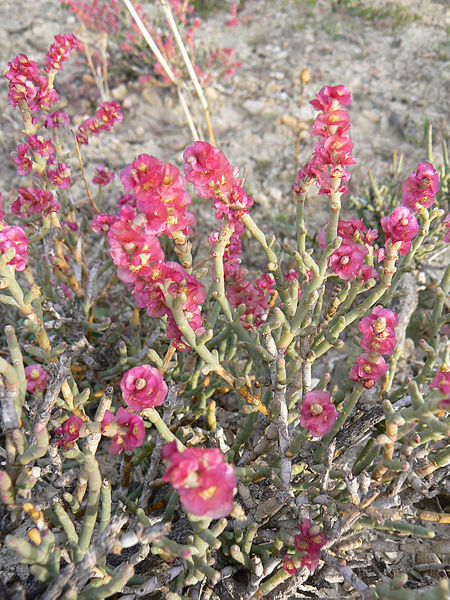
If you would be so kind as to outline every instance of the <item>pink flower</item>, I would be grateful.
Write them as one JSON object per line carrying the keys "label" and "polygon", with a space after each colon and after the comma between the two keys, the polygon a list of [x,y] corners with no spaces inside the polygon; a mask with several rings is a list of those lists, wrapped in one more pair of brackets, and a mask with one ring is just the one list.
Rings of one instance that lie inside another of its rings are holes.
{"label": "pink flower", "polygon": [[302,554],[301,563],[301,567],[305,566],[312,572],[317,568],[320,556],[320,549],[327,543],[328,539],[324,533],[320,533],[319,529],[316,525],[312,525],[310,520],[306,519],[301,525],[296,525],[300,532],[294,536],[294,545],[298,552]]}
{"label": "pink flower", "polygon": [[93,231],[99,234],[106,234],[109,230],[111,226],[116,222],[118,218],[116,214],[98,213],[94,215],[91,223],[91,227]]}
{"label": "pink flower", "polygon": [[216,211],[215,215],[217,219],[222,219],[226,214],[231,222],[241,224],[239,220],[247,213],[253,204],[253,200],[242,187],[242,183],[238,178],[238,171],[232,167],[219,149],[205,142],[196,142],[185,150],[184,155],[185,163],[184,167],[186,179],[194,185],[196,193],[205,198],[212,198],[214,207]]}
{"label": "pink flower", "polygon": [[317,116],[310,131],[310,135],[315,136],[327,136],[331,130],[336,135],[341,135],[347,132],[350,128],[350,122],[348,110],[340,108]]}
{"label": "pink flower", "polygon": [[349,90],[343,85],[339,85],[335,86],[326,86],[321,89],[314,100],[310,101],[310,104],[318,111],[328,112],[333,106],[337,109],[339,105],[348,106],[351,102],[351,96]]}
{"label": "pink flower", "polygon": [[55,90],[49,87],[48,79],[40,74],[40,70],[36,61],[30,60],[25,54],[19,54],[12,62],[8,63],[9,68],[5,75],[9,82],[9,99],[12,106],[16,108],[21,101],[25,102],[30,112],[34,114],[56,102],[59,97]]}
{"label": "pink flower", "polygon": [[357,359],[351,370],[350,379],[361,382],[366,389],[371,389],[375,384],[375,382],[381,379],[389,369],[389,365],[385,362],[384,358],[377,354],[369,355],[371,354],[360,354]]}
{"label": "pink flower", "polygon": [[157,369],[147,364],[131,368],[123,376],[120,384],[124,401],[130,408],[137,411],[156,406],[162,405],[168,392],[168,389],[163,377]]}
{"label": "pink flower", "polygon": [[417,220],[413,213],[406,206],[401,206],[395,208],[392,214],[381,218],[381,225],[385,234],[386,244],[394,244],[401,242],[399,250],[399,254],[403,256],[407,254],[411,249],[411,240],[415,238],[420,228]]}
{"label": "pink flower", "polygon": [[450,406],[450,371],[439,371],[436,375],[428,387],[438,389],[444,397],[442,398],[441,403],[444,407]]}
{"label": "pink flower", "polygon": [[436,195],[439,190],[439,176],[431,163],[425,161],[418,164],[415,172],[410,174],[406,181],[402,185],[402,205],[415,212],[422,207],[428,208],[433,204]]}
{"label": "pink flower", "polygon": [[118,102],[112,101],[114,102],[105,102],[100,105],[95,117],[91,117],[89,118],[78,126],[78,133],[76,134],[76,138],[79,144],[87,145],[89,142],[89,137],[92,135],[98,136],[102,131],[111,131],[113,126],[123,120],[123,116],[121,112],[121,108]]}
{"label": "pink flower", "polygon": [[[63,189],[67,188],[71,183],[70,175],[71,173],[70,167],[64,162],[56,162],[56,158],[52,156],[49,159],[47,163],[47,169],[46,171],[48,179],[57,187]],[[56,164],[56,168],[50,168],[55,166]]]}
{"label": "pink flower", "polygon": [[164,163],[152,156],[141,155],[125,168],[120,175],[126,192],[133,191],[136,198],[136,207],[145,214],[149,228],[157,235],[166,234],[173,239],[174,235],[179,232],[186,236],[192,233],[190,226],[195,222],[194,216],[185,210],[192,202],[190,195],[185,191],[186,182],[176,167],[169,163]]}
{"label": "pink flower", "polygon": [[65,111],[55,111],[51,113],[46,117],[45,126],[47,128],[59,128],[68,126],[70,121],[68,116]]}
{"label": "pink flower", "polygon": [[359,324],[359,329],[363,336],[361,340],[361,347],[368,352],[388,355],[392,354],[396,346],[397,341],[395,337],[394,329],[398,322],[398,317],[394,312],[381,306],[377,306],[372,311],[369,316],[363,318]]}
{"label": "pink flower", "polygon": [[164,256],[158,238],[146,230],[146,221],[144,215],[137,215],[133,208],[126,205],[119,210],[117,220],[109,226],[108,237],[110,248],[110,254],[118,268],[118,275],[123,281],[134,282],[142,270],[151,263],[163,260]]}
{"label": "pink flower", "polygon": [[[372,230],[368,230],[361,219],[359,220],[355,218],[351,218],[347,220],[338,220],[337,235],[342,238],[344,244],[349,244],[364,243],[371,244],[378,236],[378,232]],[[318,238],[319,245],[323,250],[325,247],[325,226],[319,231]]]}
{"label": "pink flower", "polygon": [[133,161],[132,165],[129,165],[121,172],[120,177],[123,184],[125,193],[133,191],[136,198],[145,200],[146,196],[158,187],[162,182],[162,168],[164,163],[153,156],[145,154],[141,154]]}
{"label": "pink flower", "polygon": [[100,106],[96,114],[96,117],[99,122],[98,131],[111,131],[113,126],[117,123],[119,123],[123,120],[123,116],[121,112],[121,107],[119,103],[115,101],[109,102],[103,102]]}
{"label": "pink flower", "polygon": [[25,367],[25,374],[27,382],[27,391],[34,393],[38,390],[44,391],[47,386],[48,378],[47,374],[40,364],[33,364]]}
{"label": "pink flower", "polygon": [[78,47],[79,43],[78,39],[72,34],[55,35],[55,43],[52,44],[46,58],[46,65],[45,70],[48,74],[52,71],[56,71],[61,69],[61,63],[68,60],[70,51]]}
{"label": "pink flower", "polygon": [[450,213],[448,213],[445,218],[444,223],[446,228],[446,232],[443,241],[446,243],[450,243]]}
{"label": "pink flower", "polygon": [[369,265],[365,265],[362,267],[361,274],[362,278],[364,282],[365,282],[371,279],[378,278],[378,273],[375,268]]}
{"label": "pink flower", "polygon": [[55,152],[54,146],[50,140],[45,140],[42,136],[38,135],[30,135],[27,139],[27,143],[29,147],[33,149],[36,154],[43,157],[48,157]]}
{"label": "pink flower", "polygon": [[291,576],[296,574],[297,573],[297,569],[295,565],[293,560],[287,555],[286,554],[283,558],[282,565],[284,570]]}
{"label": "pink flower", "polygon": [[310,434],[319,439],[331,431],[338,415],[338,413],[327,392],[323,391],[311,391],[306,394],[300,408],[300,426],[306,428]]}
{"label": "pink flower", "polygon": [[17,166],[17,170],[18,174],[23,176],[29,173],[32,169],[32,161],[28,153],[29,149],[28,144],[19,144],[16,149],[17,154],[14,158],[14,162],[15,162]]}
{"label": "pink flower", "polygon": [[142,445],[145,435],[145,429],[143,420],[140,416],[120,407],[115,416],[108,410],[105,414],[101,427],[102,433],[106,434],[110,428],[114,431],[112,442],[108,451],[112,454],[120,454],[123,450],[130,451]]}
{"label": "pink flower", "polygon": [[231,6],[230,13],[230,18],[225,21],[225,25],[229,27],[233,27],[237,26],[241,23],[241,19],[237,17],[237,2],[233,2]]}
{"label": "pink flower", "polygon": [[343,280],[349,280],[355,278],[362,270],[364,263],[364,257],[368,254],[368,250],[364,245],[358,244],[347,244],[343,243],[329,258],[329,268],[333,271]]}
{"label": "pink flower", "polygon": [[60,205],[53,197],[53,192],[37,188],[29,188],[21,187],[18,189],[19,197],[12,203],[11,208],[12,213],[23,217],[28,218],[33,214],[39,214],[45,216],[53,212],[59,211]]}
{"label": "pink flower", "polygon": [[57,440],[56,445],[63,445],[67,448],[73,447],[74,443],[80,436],[80,430],[83,423],[83,419],[77,416],[72,415],[62,426],[58,427],[55,431],[56,435],[62,436],[62,439]]}
{"label": "pink flower", "polygon": [[198,516],[202,516],[214,519],[224,517],[230,513],[233,505],[233,496],[236,480],[232,466],[224,462],[224,455],[217,449],[188,448],[182,453],[177,450],[176,441],[164,445],[160,455],[169,467],[163,477],[164,481],[170,483],[178,491],[182,504],[188,513]]}
{"label": "pink flower", "polygon": [[28,259],[28,241],[25,235],[23,228],[19,226],[9,226],[0,221],[0,252],[3,256],[9,249],[14,248],[15,252],[14,257],[6,261],[10,266],[15,267],[17,271],[23,271],[27,265]]}
{"label": "pink flower", "polygon": [[96,185],[100,185],[105,186],[109,184],[115,178],[115,173],[103,165],[100,165],[97,169],[97,174],[93,177],[92,182]]}
{"label": "pink flower", "polygon": [[218,183],[223,180],[230,180],[234,179],[233,172],[228,162],[219,149],[206,142],[197,141],[186,149],[183,155],[185,162],[184,168],[186,179],[195,186],[196,191],[201,197],[208,198],[214,197],[214,193],[211,190],[211,184]]}

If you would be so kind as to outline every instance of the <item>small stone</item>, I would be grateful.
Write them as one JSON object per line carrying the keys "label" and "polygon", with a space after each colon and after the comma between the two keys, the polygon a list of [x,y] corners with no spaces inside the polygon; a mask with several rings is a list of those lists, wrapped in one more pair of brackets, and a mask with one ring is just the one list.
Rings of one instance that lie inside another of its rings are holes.
{"label": "small stone", "polygon": [[264,101],[260,100],[255,100],[249,99],[244,101],[242,105],[249,113],[254,115],[258,114],[264,109],[265,103]]}
{"label": "small stone", "polygon": [[128,96],[128,91],[127,86],[123,83],[117,87],[113,89],[111,93],[112,93],[113,98],[118,101],[121,102]]}

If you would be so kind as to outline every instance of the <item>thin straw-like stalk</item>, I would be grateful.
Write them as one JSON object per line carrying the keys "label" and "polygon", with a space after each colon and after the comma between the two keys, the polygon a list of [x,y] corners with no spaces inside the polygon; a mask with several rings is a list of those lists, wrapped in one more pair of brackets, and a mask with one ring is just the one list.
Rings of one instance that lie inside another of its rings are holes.
{"label": "thin straw-like stalk", "polygon": [[180,82],[178,81],[169,65],[138,14],[130,0],[122,0],[141,33],[147,43],[172,83],[176,86],[181,105],[184,111],[193,140],[198,140],[199,136],[193,121],[192,115],[180,86]]}
{"label": "thin straw-like stalk", "polygon": [[178,29],[170,7],[167,0],[160,0],[162,6],[166,17],[167,22],[174,36],[187,69],[194,86],[196,92],[199,98],[204,113],[208,131],[209,142],[213,145],[215,145],[215,141],[211,123],[208,104],[202,88],[189,56]]}

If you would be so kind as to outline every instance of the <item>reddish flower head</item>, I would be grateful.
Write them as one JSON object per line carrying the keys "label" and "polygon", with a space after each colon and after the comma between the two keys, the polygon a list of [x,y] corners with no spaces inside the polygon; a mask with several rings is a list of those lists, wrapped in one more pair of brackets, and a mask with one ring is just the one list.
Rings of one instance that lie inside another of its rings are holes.
{"label": "reddish flower head", "polygon": [[300,408],[300,425],[308,430],[310,434],[319,439],[331,431],[338,415],[338,413],[327,392],[323,391],[311,391],[306,394]]}
{"label": "reddish flower head", "polygon": [[445,218],[444,220],[444,224],[446,228],[446,232],[443,241],[446,243],[450,243],[450,213],[448,213]]}
{"label": "reddish flower head", "polygon": [[389,216],[382,217],[381,221],[381,225],[385,233],[386,243],[394,244],[400,242],[399,254],[403,256],[407,254],[411,249],[411,240],[415,238],[420,228],[417,220],[413,213],[406,206],[400,206],[394,209],[393,213]]}
{"label": "reddish flower head", "polygon": [[30,135],[27,139],[27,143],[29,147],[33,149],[36,154],[43,157],[48,157],[53,154],[55,150],[51,140],[45,140],[42,136],[38,135]]}
{"label": "reddish flower head", "polygon": [[442,398],[441,403],[447,410],[450,408],[450,371],[439,371],[436,375],[430,384],[429,388],[435,388],[439,390],[444,397]]}
{"label": "reddish flower head", "polygon": [[8,226],[3,222],[0,221],[0,254],[4,255],[9,249],[14,248],[15,252],[14,257],[7,259],[9,265],[16,268],[17,271],[23,271],[27,265],[28,259],[28,241],[21,226]]}
{"label": "reddish flower head", "polygon": [[302,553],[301,566],[305,566],[312,572],[316,569],[319,561],[320,553],[321,548],[325,545],[328,540],[326,535],[320,532],[319,528],[316,526],[311,524],[311,520],[307,519],[302,524],[297,526],[300,531],[300,533],[294,536],[294,545],[298,552]]}
{"label": "reddish flower head", "polygon": [[115,416],[108,410],[105,414],[101,427],[103,433],[107,434],[108,430],[113,427],[114,435],[109,449],[109,453],[114,454],[120,454],[123,450],[130,451],[142,445],[145,435],[145,429],[143,420],[140,416],[120,407]]}
{"label": "reddish flower head", "polygon": [[17,169],[18,174],[23,176],[29,173],[32,169],[33,164],[31,158],[28,153],[29,152],[29,148],[27,144],[19,144],[16,149],[17,154],[14,157],[14,162],[16,163]]}
{"label": "reddish flower head", "polygon": [[5,75],[9,82],[9,99],[12,106],[16,108],[21,100],[26,104],[31,113],[37,113],[43,108],[55,103],[58,99],[58,95],[55,90],[49,87],[49,83],[47,77],[41,75],[38,65],[35,61],[31,60],[24,54],[19,54],[12,62],[8,63],[9,68]]}
{"label": "reddish flower head", "polygon": [[97,174],[93,177],[92,182],[96,185],[100,185],[105,186],[109,184],[115,178],[115,173],[108,168],[101,164],[97,169]]}
{"label": "reddish flower head", "polygon": [[25,374],[27,382],[27,391],[34,393],[38,390],[44,391],[47,386],[48,378],[47,374],[40,364],[33,364],[25,367]]}
{"label": "reddish flower head", "polygon": [[19,195],[15,202],[12,203],[11,208],[11,213],[28,218],[33,214],[40,214],[45,216],[53,212],[59,211],[60,205],[53,197],[53,192],[37,188],[31,188],[20,187],[18,190]]}
{"label": "reddish flower head", "polygon": [[156,406],[162,405],[168,392],[168,389],[163,377],[157,369],[149,365],[145,364],[140,366],[132,368],[125,373],[120,384],[123,398],[128,407],[137,411]]}
{"label": "reddish flower head", "polygon": [[423,207],[428,208],[433,204],[436,195],[439,190],[439,176],[431,163],[425,161],[418,164],[415,172],[410,174],[406,181],[402,185],[402,204],[414,212],[419,210]]}
{"label": "reddish flower head", "polygon": [[49,73],[52,71],[56,71],[62,69],[61,63],[68,60],[69,56],[71,50],[78,47],[79,43],[78,39],[72,34],[61,34],[59,35],[55,35],[55,43],[52,44],[46,58],[46,64],[45,71]]}
{"label": "reddish flower head", "polygon": [[80,436],[80,430],[83,423],[83,419],[77,416],[73,415],[61,426],[55,430],[56,435],[63,437],[56,441],[57,445],[63,445],[67,447],[73,446],[73,442],[77,440]]}
{"label": "reddish flower head", "polygon": [[45,126],[47,128],[60,128],[68,126],[70,121],[69,117],[65,111],[55,111],[51,113],[46,117]]}
{"label": "reddish flower head", "polygon": [[388,355],[392,354],[396,346],[397,341],[395,337],[394,329],[398,322],[398,317],[394,312],[381,306],[377,306],[372,311],[369,316],[363,318],[359,324],[359,329],[363,336],[361,340],[361,347],[368,352]]}
{"label": "reddish flower head", "polygon": [[343,243],[330,257],[329,262],[329,268],[333,271],[343,280],[349,280],[355,278],[362,270],[364,263],[364,257],[368,254],[368,250],[363,244],[347,244]]}
{"label": "reddish flower head", "polygon": [[348,106],[351,102],[351,96],[349,90],[343,85],[339,85],[335,86],[324,86],[317,95],[316,99],[309,102],[316,110],[326,112],[330,111],[330,109],[335,109],[339,107],[339,105]]}
{"label": "reddish flower head", "polygon": [[180,499],[187,512],[194,515],[207,517],[215,519],[228,515],[232,510],[234,488],[236,484],[236,480],[232,466],[224,462],[224,455],[217,449],[189,448],[181,453],[177,449],[176,441],[164,445],[160,456],[168,464],[168,468],[162,480],[170,483],[179,493]]}
{"label": "reddish flower head", "polygon": [[64,162],[57,162],[55,157],[53,156],[48,159],[47,165],[47,171],[46,171],[48,179],[57,187],[63,189],[67,188],[71,183],[70,175],[71,173],[70,167]]}
{"label": "reddish flower head", "polygon": [[106,234],[109,230],[111,226],[116,222],[118,218],[116,214],[98,213],[94,215],[91,223],[91,227],[94,232],[101,234]]}
{"label": "reddish flower head", "polygon": [[292,558],[287,555],[286,554],[283,558],[282,565],[284,570],[290,575],[294,575],[297,573],[297,569]]}
{"label": "reddish flower head", "polygon": [[363,385],[366,389],[371,389],[375,384],[375,382],[381,379],[389,369],[389,365],[385,361],[383,357],[376,355],[360,354],[357,359],[356,364],[351,368],[350,379],[357,381],[361,381]]}

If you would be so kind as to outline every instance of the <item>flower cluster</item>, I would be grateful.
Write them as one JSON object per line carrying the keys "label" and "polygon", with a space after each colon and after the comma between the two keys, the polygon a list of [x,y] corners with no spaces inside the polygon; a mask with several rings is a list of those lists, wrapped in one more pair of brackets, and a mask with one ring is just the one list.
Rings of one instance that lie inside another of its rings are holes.
{"label": "flower cluster", "polygon": [[120,22],[119,18],[121,13],[119,0],[111,0],[107,1],[97,0],[60,0],[62,4],[67,5],[72,13],[76,15],[83,24],[89,29],[95,31],[100,31],[105,32],[111,35],[116,35],[119,29]]}
{"label": "flower cluster", "polygon": [[123,118],[120,104],[114,100],[110,102],[103,102],[100,106],[95,116],[96,117],[90,117],[78,126],[78,133],[76,134],[76,138],[79,144],[87,145],[89,142],[89,137],[92,135],[97,136],[102,132],[107,131],[111,131],[114,125],[121,122]]}
{"label": "flower cluster", "polygon": [[[264,275],[252,282],[247,279],[248,270],[240,264],[241,248],[241,241],[234,231],[224,252],[223,260],[225,291],[228,302],[233,309],[241,305],[245,306],[245,310],[239,318],[246,329],[259,326],[266,320],[271,298],[274,292],[274,280],[272,275]],[[212,254],[214,256],[214,247],[219,241],[219,233],[215,232],[208,238],[213,247]]]}
{"label": "flower cluster", "polygon": [[[378,232],[367,229],[362,220],[351,218],[347,220],[338,220],[337,235],[342,238],[341,246],[335,251],[331,255],[329,259],[329,267],[333,271],[343,280],[348,280],[360,277],[365,281],[379,276],[373,266],[365,263],[365,257],[369,255],[372,251],[372,243],[378,236]],[[318,238],[319,245],[323,250],[325,247],[325,227],[323,227],[319,233]]]}
{"label": "flower cluster", "polygon": [[108,168],[101,164],[97,169],[96,175],[92,178],[92,182],[94,185],[105,186],[109,185],[115,177],[115,173]]}
{"label": "flower cluster", "polygon": [[450,371],[439,371],[436,375],[430,384],[429,388],[434,388],[439,390],[443,397],[441,401],[441,406],[447,410],[450,410]]}
{"label": "flower cluster", "polygon": [[376,306],[369,315],[365,317],[360,321],[358,326],[360,331],[363,335],[360,343],[362,348],[367,352],[380,354],[390,356],[394,351],[397,341],[395,337],[395,328],[398,323],[398,317],[394,312],[381,306]]}
{"label": "flower cluster", "polygon": [[444,218],[444,223],[446,230],[443,241],[446,243],[450,243],[450,214],[449,212],[446,216],[445,220]]}
{"label": "flower cluster", "polygon": [[79,46],[79,40],[72,34],[55,35],[55,43],[52,44],[49,51],[46,56],[46,63],[45,70],[48,74],[61,70],[61,63],[68,60],[70,52]]}
{"label": "flower cluster", "polygon": [[241,19],[237,16],[237,2],[233,2],[230,9],[230,17],[225,21],[225,25],[229,27],[233,27],[237,26],[241,23]]}
{"label": "flower cluster", "polygon": [[397,342],[394,329],[398,323],[398,317],[394,312],[381,306],[377,306],[371,311],[370,315],[362,319],[359,324],[359,330],[363,335],[360,343],[362,349],[368,352],[360,354],[357,358],[356,363],[351,369],[350,378],[355,381],[360,381],[366,389],[370,389],[374,386],[376,381],[380,380],[385,374],[388,371],[389,367],[382,355],[390,356],[394,351]]}
{"label": "flower cluster", "polygon": [[233,503],[233,497],[236,480],[233,467],[225,462],[223,454],[217,449],[188,448],[183,452],[178,451],[176,441],[164,445],[160,455],[169,467],[163,477],[164,481],[169,483],[178,491],[182,504],[187,512],[193,515],[207,517],[215,519],[228,515],[231,511]]}
{"label": "flower cluster", "polygon": [[41,74],[37,61],[29,59],[25,54],[19,54],[12,62],[8,63],[9,68],[5,75],[9,82],[9,100],[14,109],[22,102],[21,108],[27,108],[30,113],[34,114],[58,101],[59,97],[55,90],[49,86],[49,82],[47,78]]}
{"label": "flower cluster", "polygon": [[394,244],[398,246],[399,255],[405,256],[411,249],[411,242],[417,234],[420,228],[417,219],[411,210],[405,206],[399,206],[394,209],[393,213],[389,216],[382,217],[381,221],[381,225],[385,234],[386,244]]}
{"label": "flower cluster", "polygon": [[53,212],[59,211],[60,207],[60,203],[55,200],[52,192],[38,188],[28,187],[30,188],[20,187],[18,190],[18,197],[11,205],[11,212],[22,217],[28,218],[34,214],[45,216]]}
{"label": "flower cluster", "polygon": [[351,102],[350,93],[346,87],[342,85],[336,86],[325,86],[319,92],[316,98],[310,102],[315,109],[324,113],[317,116],[309,134],[322,138],[316,143],[312,160],[308,163],[297,173],[296,178],[297,183],[293,186],[295,192],[300,193],[305,185],[309,186],[311,182],[316,182],[320,187],[319,193],[326,194],[333,192],[347,193],[347,188],[343,182],[350,180],[350,174],[346,167],[356,162],[352,154],[353,146],[348,132],[350,128],[349,114],[346,108]]}
{"label": "flower cluster", "polygon": [[55,111],[47,115],[46,114],[45,127],[48,128],[60,128],[67,127],[70,121],[69,117],[65,111]]}
{"label": "flower cluster", "polygon": [[27,139],[27,143],[30,149],[34,151],[35,155],[43,157],[48,157],[55,152],[55,149],[51,141],[52,140],[45,140],[42,136],[38,135],[30,135]]}
{"label": "flower cluster", "polygon": [[80,437],[81,429],[84,423],[83,418],[73,415],[67,419],[62,426],[58,427],[55,431],[55,434],[61,438],[56,441],[56,445],[63,445],[66,449],[73,447],[75,441]]}
{"label": "flower cluster", "polygon": [[47,167],[46,172],[48,180],[52,182],[57,188],[65,189],[70,186],[71,182],[70,173],[71,175],[70,167],[66,163],[62,162],[58,162],[54,156],[50,156],[47,162]]}
{"label": "flower cluster", "polygon": [[121,383],[122,396],[127,406],[134,410],[139,411],[144,409],[162,405],[168,392],[168,389],[163,377],[157,369],[149,365],[145,364],[133,368],[127,371],[122,378]]}
{"label": "flower cluster", "polygon": [[101,432],[109,437],[112,437],[112,441],[108,451],[112,454],[120,454],[123,450],[130,451],[142,445],[145,435],[145,429],[143,420],[140,416],[120,407],[115,416],[111,411],[107,410],[101,424]]}
{"label": "flower cluster", "polygon": [[[311,523],[310,519],[306,519],[301,525],[296,525],[301,533],[295,535],[293,542],[296,549],[301,557],[300,563],[301,567],[306,567],[311,573],[317,568],[319,561],[321,548],[327,543],[328,539],[324,533],[320,533],[319,528]],[[292,559],[287,554],[283,560],[283,568],[291,575],[296,575],[297,569]]]}
{"label": "flower cluster", "polygon": [[415,172],[411,173],[402,185],[402,205],[414,212],[418,211],[423,207],[428,208],[434,203],[436,194],[439,190],[439,176],[431,163],[425,161],[418,164]]}
{"label": "flower cluster", "polygon": [[331,400],[329,393],[325,391],[316,390],[307,393],[301,405],[300,412],[300,426],[306,428],[311,435],[316,438],[320,438],[331,431],[337,418],[338,413],[334,405]]}
{"label": "flower cluster", "polygon": [[28,240],[22,227],[18,226],[9,226],[1,220],[0,222],[0,254],[3,255],[7,254],[3,257],[10,266],[15,268],[18,271],[23,271],[27,265],[28,259]]}
{"label": "flower cluster", "polygon": [[133,193],[136,206],[145,216],[149,227],[157,235],[165,234],[177,241],[180,236],[184,237],[192,233],[191,226],[195,221],[194,215],[185,209],[193,202],[190,196],[186,191],[186,181],[174,165],[159,160],[152,156],[144,154],[138,157],[122,171],[121,178],[126,194]]}
{"label": "flower cluster", "polygon": [[188,147],[183,154],[185,162],[184,168],[186,179],[194,185],[196,193],[203,198],[213,199],[213,205],[216,211],[215,215],[218,220],[227,216],[230,223],[234,223],[242,231],[240,220],[244,214],[248,213],[253,203],[253,199],[247,195],[242,186],[242,181],[238,179],[238,171],[230,165],[228,161],[219,149],[206,142],[198,141]]}
{"label": "flower cluster", "polygon": [[48,380],[48,376],[46,372],[41,365],[37,364],[33,364],[25,367],[25,375],[27,383],[27,391],[34,393],[38,391],[43,391],[47,386]]}
{"label": "flower cluster", "polygon": [[17,171],[19,175],[26,175],[31,172],[33,165],[32,159],[28,153],[29,152],[29,148],[27,144],[19,144],[16,149],[16,153],[14,157],[14,161],[16,164]]}
{"label": "flower cluster", "polygon": [[186,190],[186,182],[176,167],[162,162],[149,155],[141,155],[122,171],[121,176],[126,195],[120,200],[121,207],[116,215],[100,214],[93,219],[92,228],[99,233],[107,233],[112,258],[118,269],[118,277],[129,285],[138,307],[146,309],[148,315],[155,318],[167,316],[167,336],[171,338],[176,348],[185,352],[190,348],[184,341],[172,313],[172,305],[183,294],[181,309],[191,329],[199,335],[204,331],[200,310],[206,295],[204,287],[178,263],[165,260],[158,237],[164,234],[173,239],[177,245],[185,244],[195,218],[185,209],[192,201]]}

